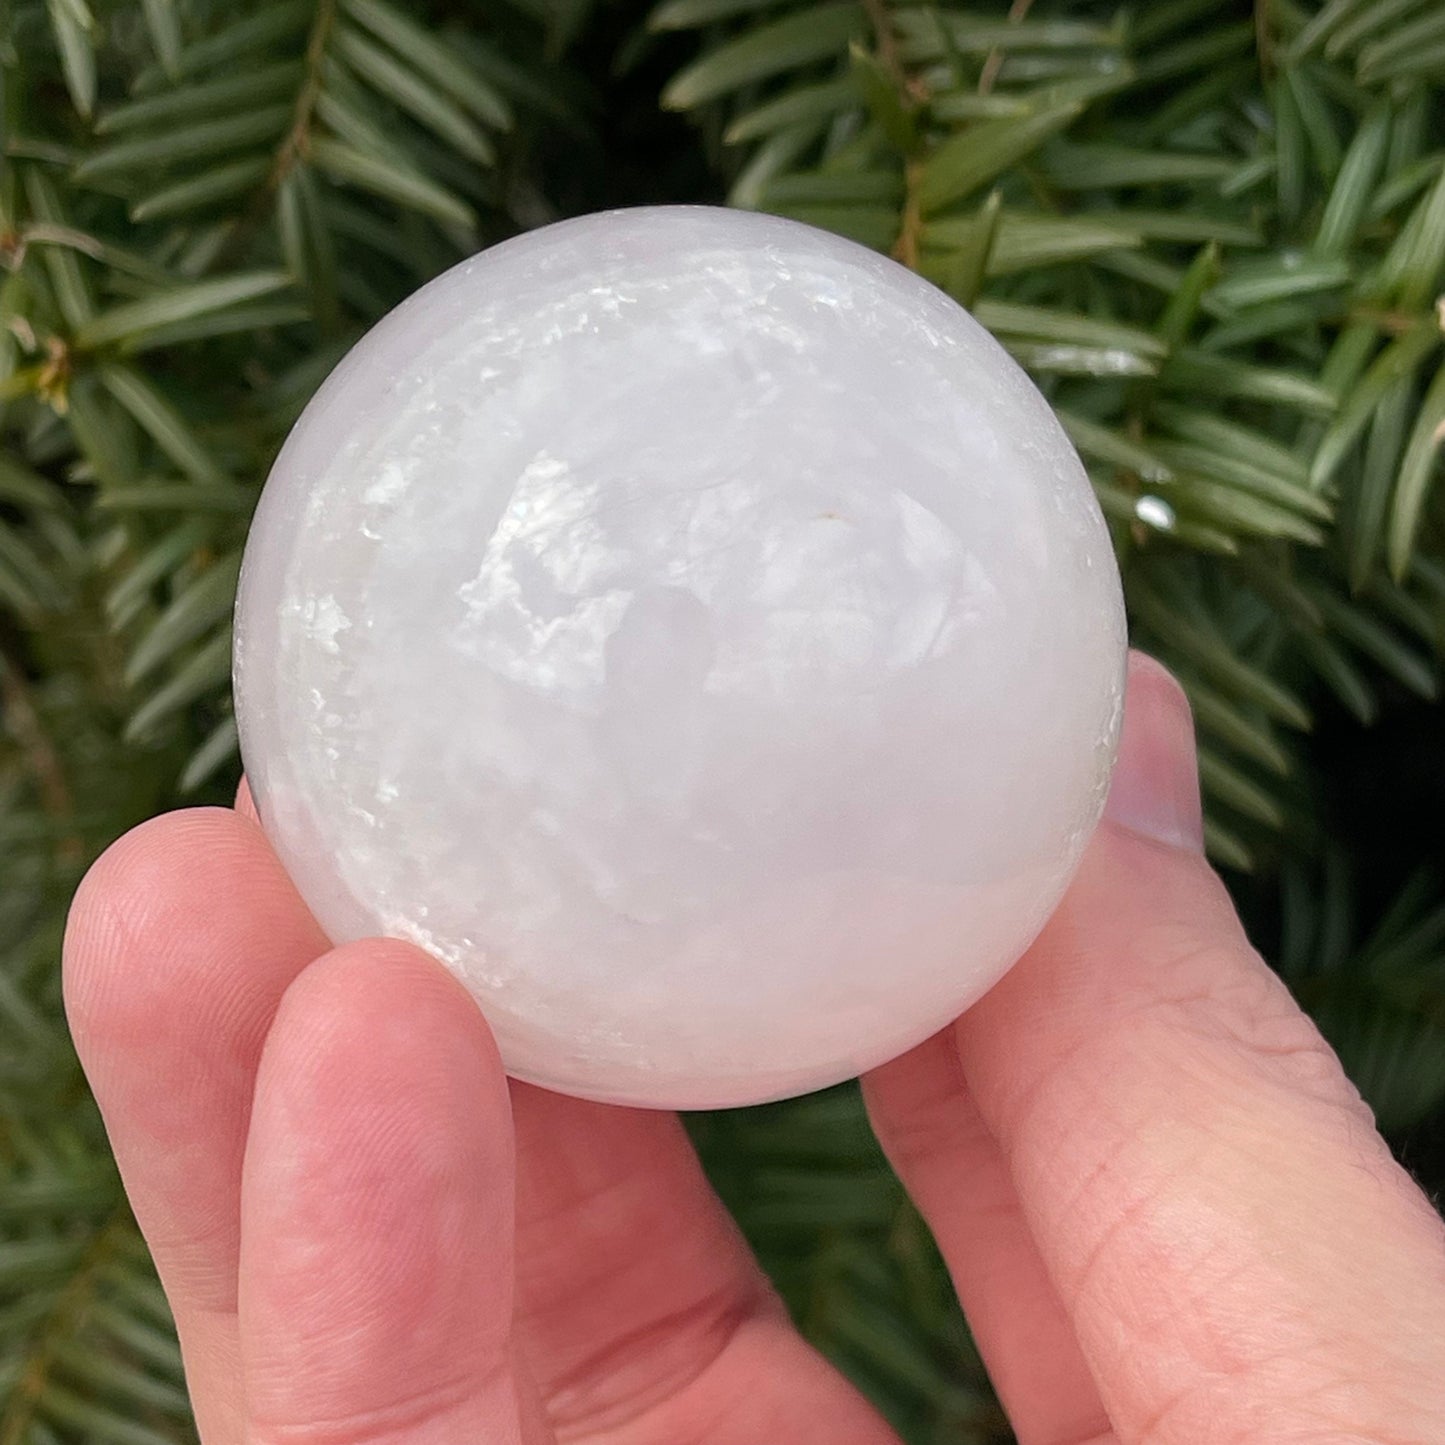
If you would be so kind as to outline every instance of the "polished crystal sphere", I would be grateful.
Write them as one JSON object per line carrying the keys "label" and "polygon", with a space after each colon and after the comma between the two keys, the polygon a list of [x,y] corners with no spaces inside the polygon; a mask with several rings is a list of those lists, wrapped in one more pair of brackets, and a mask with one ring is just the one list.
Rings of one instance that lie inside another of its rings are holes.
{"label": "polished crystal sphere", "polygon": [[378,934],[413,940],[447,965],[477,998],[514,1076],[595,1100],[702,1108],[767,1100],[829,1085],[889,1059],[944,1025],[1001,977],[1060,898],[1102,808],[1121,712],[1126,630],[1109,536],[1080,463],[1045,400],[996,342],[945,294],[893,262],[820,230],[757,214],[689,207],[618,211],[554,225],[496,246],[426,285],[356,344],[305,411],[273,468],[245,551],[234,672],[243,755],[264,827],[322,927],[338,942]]}

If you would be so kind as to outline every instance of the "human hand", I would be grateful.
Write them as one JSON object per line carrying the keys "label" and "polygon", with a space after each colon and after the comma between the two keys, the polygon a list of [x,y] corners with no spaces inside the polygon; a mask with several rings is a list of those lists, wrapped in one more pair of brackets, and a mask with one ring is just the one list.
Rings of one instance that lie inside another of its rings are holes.
{"label": "human hand", "polygon": [[[244,794],[237,812],[203,808],[157,818],[121,840],[96,865],[78,893],[66,942],[66,1006],[131,1198],[175,1311],[205,1445],[552,1445],[891,1445],[890,1429],[795,1333],[700,1171],[675,1116],[584,1103],[505,1081],[485,1021],[441,967],[407,944],[375,939],[330,950],[253,821]],[[1157,665],[1135,658],[1111,809],[1066,900],[1024,960],[954,1026],[864,1080],[878,1136],[938,1237],[981,1348],[1023,1445],[1445,1442],[1445,1227],[1387,1149],[1318,1033],[1252,951],[1201,852],[1191,729],[1183,696]]]}

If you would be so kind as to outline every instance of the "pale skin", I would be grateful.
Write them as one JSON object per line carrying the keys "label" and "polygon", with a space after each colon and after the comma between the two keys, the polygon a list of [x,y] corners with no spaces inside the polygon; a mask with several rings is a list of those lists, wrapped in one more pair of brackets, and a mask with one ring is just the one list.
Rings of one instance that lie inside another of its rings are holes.
{"label": "pale skin", "polygon": [[[331,949],[276,862],[243,792],[235,811],[203,808],[157,818],[112,846],[79,890],[66,942],[65,994],[76,1041],[176,1316],[205,1445],[897,1445],[889,1426],[797,1334],[701,1173],[676,1116],[579,1102],[506,1081],[482,1013],[434,961],[403,943],[375,939]],[[1192,730],[1183,694],[1157,664],[1135,657],[1111,808],[1062,907],[1020,964],[954,1025],[863,1081],[878,1138],[936,1235],[999,1393],[1023,1445],[1438,1445],[1445,1440],[1445,1225],[1389,1151],[1331,1051],[1245,940],[1226,895],[1201,855]]]}

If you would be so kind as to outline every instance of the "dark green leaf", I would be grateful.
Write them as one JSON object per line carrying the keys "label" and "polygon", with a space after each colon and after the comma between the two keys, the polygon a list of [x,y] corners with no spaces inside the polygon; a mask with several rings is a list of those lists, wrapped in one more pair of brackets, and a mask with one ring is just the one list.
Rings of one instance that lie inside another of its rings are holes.
{"label": "dark green leaf", "polygon": [[858,90],[875,122],[899,155],[911,155],[919,145],[918,115],[905,101],[894,76],[879,59],[855,41],[849,47],[850,68]]}
{"label": "dark green leaf", "polygon": [[1327,55],[1332,57],[1350,53],[1377,31],[1394,24],[1414,10],[1430,3],[1430,0],[1368,0],[1368,3],[1353,5],[1348,17],[1336,25],[1325,46]]}
{"label": "dark green leaf", "polygon": [[204,784],[222,767],[236,755],[238,748],[237,728],[233,717],[227,717],[213,731],[191,757],[178,781],[178,788],[183,793],[190,792]]}
{"label": "dark green leaf", "polygon": [[1057,415],[1075,446],[1086,456],[1111,463],[1150,483],[1160,483],[1172,480],[1173,474],[1167,463],[1149,446],[1070,412],[1059,410]]}
{"label": "dark green leaf", "polygon": [[102,115],[95,128],[97,134],[106,135],[122,131],[214,118],[218,112],[232,108],[249,107],[292,93],[301,83],[304,69],[298,60],[288,59],[274,64],[257,67],[238,75],[227,75],[131,101],[114,108]]}
{"label": "dark green leaf", "polygon": [[1387,258],[1382,268],[1381,279],[1393,294],[1397,306],[1407,312],[1422,307],[1435,299],[1435,289],[1445,264],[1445,170],[1443,168],[1434,185],[1421,201],[1401,234],[1400,241]]}
{"label": "dark green leaf", "polygon": [[1124,210],[1091,209],[1083,219],[1102,225],[1115,224],[1124,234],[1135,234],[1150,239],[1195,244],[1214,242],[1230,246],[1257,247],[1264,241],[1257,228],[1235,217],[1217,216],[1192,209],[1168,212],[1131,208]]}
{"label": "dark green leaf", "polygon": [[1152,408],[1155,418],[1169,427],[1177,436],[1202,445],[1250,466],[1263,469],[1284,480],[1304,485],[1308,482],[1308,467],[1295,451],[1282,445],[1259,431],[1202,408],[1161,400]]}
{"label": "dark green leaf", "polygon": [[1232,308],[1259,306],[1287,298],[1319,291],[1339,289],[1349,283],[1353,274],[1350,265],[1344,259],[1312,258],[1286,252],[1281,258],[1236,264],[1216,285],[1210,299],[1221,306]]}
{"label": "dark green leaf", "polygon": [[1157,335],[1167,351],[1176,350],[1191,333],[1200,312],[1205,294],[1215,285],[1220,271],[1220,249],[1217,242],[1210,242],[1200,250],[1179,285],[1170,296],[1156,325]]}
{"label": "dark green leaf", "polygon": [[1385,105],[1375,107],[1360,125],[1345,155],[1319,225],[1314,245],[1315,251],[1322,257],[1342,258],[1346,255],[1367,212],[1388,146],[1392,113]]}
{"label": "dark green leaf", "polygon": [[[210,36],[182,49],[175,75],[183,77],[199,74],[214,68],[248,67],[254,63],[252,57],[282,40],[296,38],[312,20],[314,8],[313,0],[269,0],[258,7],[247,6],[242,17]],[[171,80],[163,68],[156,68],[135,86],[136,93],[151,93]]]}
{"label": "dark green leaf", "polygon": [[1308,139],[1295,97],[1286,75],[1282,73],[1276,78],[1271,90],[1275,127],[1275,167],[1277,203],[1282,224],[1292,231],[1298,223],[1304,207],[1306,192],[1309,185]]}
{"label": "dark green leaf", "polygon": [[318,319],[325,328],[334,329],[339,318],[336,249],[337,216],[324,206],[318,185],[309,166],[297,165],[289,171],[277,192],[277,223],[282,252],[289,270],[312,297]]}
{"label": "dark green leaf", "polygon": [[130,209],[131,219],[137,223],[185,214],[249,190],[263,181],[271,169],[270,157],[260,156],[228,163],[205,171],[185,181],[164,187],[147,195],[133,204]]}
{"label": "dark green leaf", "polygon": [[1308,730],[1311,716],[1296,696],[1264,672],[1242,658],[1230,644],[1164,601],[1151,587],[1136,583],[1130,598],[1131,606],[1151,630],[1187,657],[1202,672],[1230,694],[1254,704],[1271,717],[1293,728]]}
{"label": "dark green leaf", "polygon": [[1094,190],[1201,181],[1221,181],[1235,173],[1236,163],[1218,155],[1163,150],[1147,151],[1099,143],[1077,144],[1059,143],[1050,148],[1045,158],[1045,167],[1051,183],[1068,190]]}
{"label": "dark green leaf", "polygon": [[1437,346],[1440,338],[1438,330],[1427,323],[1413,328],[1391,342],[1372,363],[1359,383],[1351,389],[1335,420],[1321,439],[1310,468],[1310,484],[1318,489],[1329,482],[1391,387],[1414,372]]}
{"label": "dark green leaf", "polygon": [[[729,205],[756,210],[760,206],[763,193],[771,180],[787,171],[817,139],[828,123],[825,117],[797,122],[772,134],[758,147],[734,182],[728,197]],[[897,228],[897,216],[895,212],[891,217],[895,233]]]}
{"label": "dark green leaf", "polygon": [[1340,25],[1371,4],[1375,0],[1330,0],[1313,15],[1291,44],[1287,53],[1292,57],[1302,56],[1321,47]]}
{"label": "dark green leaf", "polygon": [[28,620],[34,620],[39,614],[63,604],[64,595],[46,563],[24,536],[0,519],[0,592],[13,610]]}
{"label": "dark green leaf", "polygon": [[[90,286],[77,256],[67,249],[46,248],[44,261],[60,311],[68,325],[74,328],[83,324],[93,314],[94,304]],[[25,191],[33,212],[40,221],[54,225],[64,225],[66,219],[57,188],[39,169],[31,168],[25,172]]]}
{"label": "dark green leaf", "polygon": [[669,109],[687,110],[756,82],[831,57],[845,57],[850,42],[864,38],[867,23],[861,6],[846,0],[800,11],[757,27],[717,47],[676,76],[663,92],[662,104]]}
{"label": "dark green leaf", "polygon": [[150,627],[132,652],[126,668],[126,681],[134,686],[172,658],[191,641],[208,632],[230,615],[234,601],[236,583],[241,556],[237,553],[213,563],[175,597]]}
{"label": "dark green leaf", "polygon": [[998,235],[1001,215],[1001,193],[993,190],[979,208],[966,235],[956,246],[944,280],[944,289],[960,304],[971,307],[975,304],[986,277]]}
{"label": "dark green leaf", "polygon": [[1314,161],[1314,171],[1327,179],[1334,177],[1341,162],[1342,146],[1334,116],[1319,83],[1326,73],[1307,66],[1286,66],[1280,70],[1288,86]]}
{"label": "dark green leaf", "polygon": [[778,0],[665,0],[649,15],[647,23],[650,30],[659,31],[692,29],[772,8]]}
{"label": "dark green leaf", "polygon": [[97,1403],[86,1396],[52,1382],[45,1391],[40,1407],[45,1417],[79,1432],[82,1438],[97,1445],[173,1445],[173,1426],[161,1427],[135,1418],[123,1409]]}
{"label": "dark green leaf", "polygon": [[1410,690],[1427,699],[1437,697],[1437,681],[1434,669],[1429,663],[1374,617],[1355,604],[1344,600],[1332,592],[1320,588],[1315,590],[1315,598],[1334,635],[1358,649]]}
{"label": "dark green leaf", "polygon": [[1386,390],[1371,419],[1363,460],[1343,526],[1351,587],[1357,592],[1363,588],[1372,573],[1383,541],[1387,517],[1399,470],[1399,464],[1417,393],[1413,376],[1405,376]]}
{"label": "dark green leaf", "polygon": [[880,202],[902,204],[904,183],[902,175],[895,171],[879,172],[845,172],[836,173],[810,173],[785,176],[769,183],[763,195],[763,204],[769,208],[795,203],[841,205],[860,205]]}
{"label": "dark green leaf", "polygon": [[949,52],[982,56],[996,50],[1006,52],[1011,50],[1076,52],[1093,49],[1107,53],[1118,51],[1118,32],[1105,27],[1067,19],[1017,20],[943,10],[933,6],[899,6],[891,14],[902,41],[904,58],[911,61],[937,60]]}
{"label": "dark green leaf", "polygon": [[46,0],[50,21],[61,58],[65,82],[76,110],[87,119],[93,111],[96,92],[96,62],[93,40],[94,20],[84,0]]}
{"label": "dark green leaf", "polygon": [[312,142],[311,158],[317,166],[338,181],[351,184],[441,222],[469,230],[475,225],[476,217],[471,207],[451,192],[413,170],[403,169],[378,156],[367,154],[341,142],[319,137]]}
{"label": "dark green leaf", "polygon": [[1289,539],[1310,546],[1319,546],[1326,536],[1320,526],[1302,517],[1298,509],[1282,506],[1246,491],[1197,476],[1178,476],[1173,484],[1160,484],[1163,495],[1173,502],[1181,517],[1194,516],[1219,526],[1230,532]]}
{"label": "dark green leaf", "polygon": [[768,207],[799,221],[844,236],[872,249],[886,252],[891,248],[898,233],[898,214],[896,208],[862,204],[838,204],[794,202],[774,207],[770,202]]}
{"label": "dark green leaf", "polygon": [[495,87],[460,57],[443,36],[385,0],[341,0],[345,13],[387,46],[418,75],[465,109],[477,120],[495,129],[507,130],[512,123],[511,107]]}
{"label": "dark green leaf", "polygon": [[1253,365],[1195,350],[1179,351],[1168,363],[1169,381],[1185,390],[1196,388],[1214,396],[1243,398],[1265,403],[1274,403],[1310,413],[1330,416],[1336,409],[1336,398],[1317,382],[1300,373]]}
{"label": "dark green leaf", "polygon": [[[75,379],[69,391],[67,419],[83,456],[97,478],[106,485],[120,485],[132,479],[133,467],[128,447],[112,414],[113,406],[109,398],[102,394],[95,376],[83,375]],[[122,416],[121,425],[127,425]]]}
{"label": "dark green leaf", "polygon": [[133,741],[147,737],[172,716],[199,699],[223,690],[229,679],[231,664],[231,631],[227,628],[219,631],[194,652],[173,674],[168,680],[153,692],[128,720],[124,734],[127,740]]}
{"label": "dark green leaf", "polygon": [[1445,436],[1445,365],[1436,372],[1422,404],[1402,460],[1389,517],[1388,556],[1391,571],[1398,580],[1409,571],[1411,555],[1429,491],[1438,471],[1437,463]]}
{"label": "dark green leaf", "polygon": [[469,159],[483,166],[489,166],[495,161],[495,150],[489,137],[464,111],[461,106],[436,90],[428,80],[409,69],[380,46],[355,30],[341,29],[333,41],[336,53],[363,79],[383,95]]}
{"label": "dark green leaf", "polygon": [[292,117],[291,105],[270,105],[213,121],[168,128],[152,136],[113,144],[97,151],[75,169],[77,180],[97,180],[136,171],[149,171],[171,166],[178,162],[222,156],[265,142],[278,143]]}
{"label": "dark green leaf", "polygon": [[91,1305],[91,1316],[95,1325],[133,1357],[140,1359],[173,1376],[181,1374],[182,1362],[179,1347],[173,1332],[165,1331],[113,1304],[106,1302]]}
{"label": "dark green leaf", "polygon": [[183,1386],[105,1352],[98,1352],[87,1342],[69,1340],[58,1343],[51,1357],[61,1373],[88,1396],[103,1396],[129,1407],[140,1415],[161,1411],[179,1419],[189,1415],[189,1399]]}
{"label": "dark green leaf", "polygon": [[1419,73],[1415,63],[1423,55],[1429,64],[1437,63],[1445,46],[1445,14],[1432,5],[1425,12],[1408,23],[1400,24],[1362,48],[1358,60],[1360,78],[1366,85],[1400,73]]}
{"label": "dark green leaf", "polygon": [[1082,105],[1076,102],[1051,107],[1023,120],[984,121],[945,141],[925,162],[917,197],[921,212],[928,216],[958,201],[987,184],[1036,150],[1047,139],[1069,125],[1082,113]]}
{"label": "dark green leaf", "polygon": [[218,486],[227,485],[225,474],[198,440],[191,428],[174,406],[147,380],[137,371],[120,363],[107,363],[99,369],[99,376],[105,388],[137,423],[182,470],[199,481]]}
{"label": "dark green leaf", "polygon": [[1374,692],[1354,662],[1337,643],[1325,635],[1305,633],[1298,638],[1298,645],[1313,669],[1351,714],[1363,725],[1368,726],[1375,720],[1378,706]]}
{"label": "dark green leaf", "polygon": [[156,584],[176,571],[209,541],[214,523],[208,516],[191,516],[174,527],[131,564],[105,598],[105,610],[113,627],[123,626],[131,619]]}
{"label": "dark green leaf", "polygon": [[1206,849],[1209,857],[1220,866],[1248,873],[1255,869],[1255,858],[1253,852],[1234,831],[1225,827],[1211,816],[1206,816],[1204,823],[1204,834]]}
{"label": "dark green leaf", "polygon": [[117,341],[135,339],[158,327],[195,319],[285,288],[291,283],[285,272],[263,271],[236,274],[172,288],[148,297],[129,302],[96,316],[77,330],[75,340],[80,347],[93,348]]}
{"label": "dark green leaf", "polygon": [[1174,473],[1189,473],[1212,479],[1320,521],[1330,521],[1333,508],[1316,492],[1311,490],[1299,480],[1281,475],[1271,466],[1205,444],[1156,440],[1153,447]]}
{"label": "dark green leaf", "polygon": [[741,115],[728,126],[724,138],[730,145],[759,139],[801,121],[824,121],[861,103],[857,81],[851,74],[814,85],[791,88],[782,95]]}
{"label": "dark green leaf", "polygon": [[1185,685],[1196,720],[1203,731],[1245,756],[1267,767],[1281,777],[1291,772],[1291,759],[1278,742],[1267,720],[1257,718],[1205,684],[1196,680],[1185,680]]}
{"label": "dark green leaf", "polygon": [[57,488],[19,459],[0,451],[0,501],[28,509],[51,509],[63,504]]}
{"label": "dark green leaf", "polygon": [[973,308],[976,319],[995,334],[1061,344],[1115,349],[1135,353],[1143,357],[1162,358],[1168,349],[1155,335],[1142,329],[1056,310],[984,298]]}
{"label": "dark green leaf", "polygon": [[142,0],[142,9],[150,36],[163,69],[171,76],[175,76],[179,70],[182,47],[180,21],[175,0]]}
{"label": "dark green leaf", "polygon": [[1285,823],[1284,811],[1270,794],[1244,772],[1221,759],[1213,750],[1206,746],[1199,749],[1198,760],[1201,783],[1206,794],[1230,807],[1244,816],[1272,828],[1282,828]]}
{"label": "dark green leaf", "polygon": [[96,505],[102,510],[127,512],[134,511],[169,511],[247,515],[253,507],[255,497],[243,488],[235,486],[221,487],[193,482],[148,482],[140,485],[108,488],[97,498]]}
{"label": "dark green leaf", "polygon": [[[314,312],[299,301],[262,301],[234,306],[224,310],[157,327],[139,336],[128,337],[119,347],[120,352],[129,356],[235,334],[258,335],[271,329],[295,325],[310,320]],[[315,311],[319,319],[321,307],[318,302]]]}

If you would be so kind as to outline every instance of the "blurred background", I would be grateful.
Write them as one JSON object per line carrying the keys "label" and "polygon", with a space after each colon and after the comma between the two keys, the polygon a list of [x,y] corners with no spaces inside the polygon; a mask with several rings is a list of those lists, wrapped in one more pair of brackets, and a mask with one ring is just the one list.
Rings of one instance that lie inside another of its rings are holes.
{"label": "blurred background", "polygon": [[[1136,641],[1177,670],[1197,711],[1211,846],[1257,942],[1339,1050],[1399,1154],[1436,1197],[1445,1182],[1445,735],[1437,697],[1445,642],[1445,489],[1438,486],[1445,417],[1445,12],[1435,0],[1199,0],[910,3],[890,0],[454,0],[0,0],[0,1207],[0,1445],[158,1445],[192,1436],[170,1323],[63,1027],[57,956],[67,901],[89,858],[139,818],[184,802],[229,801],[239,773],[228,693],[230,609],[246,522],[274,452],[309,395],[355,338],[389,307],[453,261],[515,231],[606,206],[695,200],[780,211],[888,251],[968,305],[1040,382],[1087,461],[1118,546]],[[705,1161],[808,1335],[860,1382],[914,1445],[1010,1440],[929,1242],[873,1145],[852,1087],[790,1103],[692,1121]]]}

